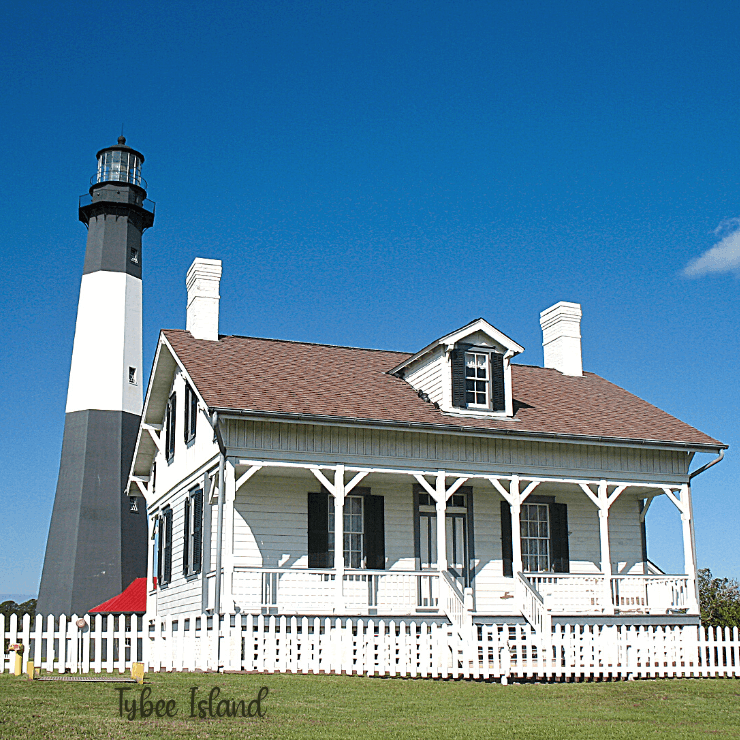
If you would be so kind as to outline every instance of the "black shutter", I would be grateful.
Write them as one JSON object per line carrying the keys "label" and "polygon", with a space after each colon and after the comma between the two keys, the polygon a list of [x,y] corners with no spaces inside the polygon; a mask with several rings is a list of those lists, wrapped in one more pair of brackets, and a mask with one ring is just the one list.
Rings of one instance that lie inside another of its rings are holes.
{"label": "black shutter", "polygon": [[171,416],[170,420],[171,428],[171,432],[170,436],[171,442],[171,448],[169,452],[169,457],[174,457],[175,445],[176,423],[176,394],[173,393],[171,399]]}
{"label": "black shutter", "polygon": [[308,493],[308,568],[327,568],[333,566],[333,552],[329,553],[328,539],[329,493],[324,490],[319,493]]}
{"label": "black shutter", "polygon": [[457,408],[467,408],[466,397],[465,360],[465,352],[471,345],[458,344],[451,353],[451,370],[452,392],[452,405]]}
{"label": "black shutter", "polygon": [[366,567],[370,569],[385,570],[384,525],[384,498],[380,496],[365,496],[363,500],[365,511],[365,545]]}
{"label": "black shutter", "polygon": [[176,418],[176,395],[174,392],[170,397],[167,408],[166,419],[166,439],[165,444],[167,461],[171,460],[174,454],[175,444]]}
{"label": "black shutter", "polygon": [[190,407],[191,389],[187,383],[185,386],[184,415],[184,419],[183,430],[184,440],[186,443],[189,439],[190,415]]}
{"label": "black shutter", "polygon": [[165,415],[164,431],[165,437],[165,455],[168,461],[170,457],[171,437],[171,430],[170,421],[172,412],[171,407],[171,398],[167,404]]}
{"label": "black shutter", "polygon": [[184,523],[183,554],[183,573],[186,577],[189,572],[189,565],[188,558],[189,554],[190,516],[190,510],[191,504],[190,500],[187,496],[184,503]]}
{"label": "black shutter", "polygon": [[505,410],[504,376],[503,359],[503,355],[493,351],[490,356],[491,374],[491,395],[492,409],[495,411]]}
{"label": "black shutter", "polygon": [[163,548],[164,526],[164,520],[162,516],[157,516],[156,526],[157,530],[156,550],[157,558],[157,583],[159,587],[162,583],[163,565]]}
{"label": "black shutter", "polygon": [[191,388],[190,422],[190,437],[192,438],[196,435],[197,422],[198,406],[197,397],[193,389]]}
{"label": "black shutter", "polygon": [[163,583],[170,583],[172,576],[172,511],[170,507],[164,511],[165,533],[164,561],[163,576]]}
{"label": "black shutter", "polygon": [[194,573],[198,573],[201,571],[202,551],[203,505],[203,492],[199,490],[193,494],[192,498],[193,514],[193,549],[192,560]]}
{"label": "black shutter", "polygon": [[512,523],[510,506],[507,501],[503,500],[500,502],[501,516],[501,533],[502,549],[503,575],[510,578],[513,577],[513,556],[512,533]]}
{"label": "black shutter", "polygon": [[569,564],[568,526],[567,517],[567,506],[564,504],[552,503],[549,505],[550,513],[552,562],[554,572],[566,573],[570,573]]}

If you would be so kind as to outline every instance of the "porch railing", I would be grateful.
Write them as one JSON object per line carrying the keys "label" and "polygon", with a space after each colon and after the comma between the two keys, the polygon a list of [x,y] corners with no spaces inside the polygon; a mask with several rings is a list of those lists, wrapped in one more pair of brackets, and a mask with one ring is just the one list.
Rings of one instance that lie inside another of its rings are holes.
{"label": "porch railing", "polygon": [[333,571],[305,569],[272,569],[241,567],[237,566],[234,570],[232,591],[236,601],[243,610],[282,613],[333,613],[337,606],[361,614],[384,613],[411,614],[428,612],[435,613],[439,610],[439,573],[423,571],[345,571],[342,580],[341,600],[337,588],[336,575]]}
{"label": "porch railing", "polygon": [[527,573],[526,577],[543,599],[546,607],[550,613],[566,613],[570,614],[587,613],[600,613],[604,611],[603,582],[603,575],[586,575],[543,573]]}
{"label": "porch railing", "polygon": [[608,606],[621,613],[663,614],[692,608],[693,602],[690,579],[683,575],[611,575],[611,604],[606,604],[603,590],[604,576],[599,574],[574,574],[528,573],[526,577],[535,589],[542,595],[545,605],[550,613],[572,614],[585,613],[603,613]]}
{"label": "porch railing", "polygon": [[519,572],[517,576],[516,589],[517,601],[522,614],[532,627],[539,633],[549,633],[551,629],[551,621],[550,614],[545,605],[543,597],[532,585],[526,576]]}
{"label": "porch railing", "polygon": [[451,622],[457,629],[461,637],[465,638],[468,634],[472,626],[472,620],[470,609],[466,608],[465,599],[465,595],[455,580],[449,573],[445,571],[441,575],[439,582],[440,586],[440,600],[442,610]]}
{"label": "porch railing", "polygon": [[663,613],[689,609],[695,600],[691,595],[689,577],[678,575],[643,575],[637,576],[620,575],[611,577],[611,587],[613,607],[623,613],[632,611],[636,612]]}

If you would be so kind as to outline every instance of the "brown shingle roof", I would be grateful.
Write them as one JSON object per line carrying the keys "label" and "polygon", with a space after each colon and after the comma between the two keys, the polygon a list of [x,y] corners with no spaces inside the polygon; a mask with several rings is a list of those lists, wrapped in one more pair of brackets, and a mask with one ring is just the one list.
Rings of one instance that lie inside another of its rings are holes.
{"label": "brown shingle roof", "polygon": [[512,364],[512,380],[516,411],[514,419],[462,417],[444,413],[419,397],[413,387],[386,372],[411,355],[405,353],[225,335],[217,342],[193,339],[188,331],[168,330],[163,332],[209,407],[279,414],[291,414],[430,426],[505,430],[513,433],[642,440],[724,448],[723,444],[593,373],[585,373],[582,378],[565,376],[556,370]]}

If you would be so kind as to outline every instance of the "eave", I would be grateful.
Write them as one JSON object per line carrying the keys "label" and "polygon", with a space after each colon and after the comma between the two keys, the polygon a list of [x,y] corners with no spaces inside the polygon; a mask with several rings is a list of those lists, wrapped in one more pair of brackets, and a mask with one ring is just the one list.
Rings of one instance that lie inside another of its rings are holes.
{"label": "eave", "polygon": [[383,428],[416,430],[439,434],[447,434],[465,436],[482,436],[505,439],[520,438],[528,441],[553,442],[565,442],[574,444],[657,449],[687,452],[718,452],[729,447],[721,443],[716,445],[650,439],[579,435],[570,435],[559,433],[535,432],[517,429],[486,428],[465,426],[384,420],[278,412],[270,412],[214,406],[209,408],[209,413],[217,412],[221,418],[246,418],[271,421],[332,426],[358,426],[362,428],[377,429]]}

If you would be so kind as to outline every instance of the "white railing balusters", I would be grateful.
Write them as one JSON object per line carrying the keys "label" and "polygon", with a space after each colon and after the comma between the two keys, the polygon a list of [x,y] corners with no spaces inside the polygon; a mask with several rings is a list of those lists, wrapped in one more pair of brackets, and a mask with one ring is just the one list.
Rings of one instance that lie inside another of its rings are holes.
{"label": "white railing balusters", "polygon": [[550,614],[545,606],[544,601],[541,595],[534,587],[527,577],[521,573],[517,573],[516,586],[516,595],[519,608],[522,614],[529,623],[540,633],[545,634],[549,634],[551,629],[551,619]]}

